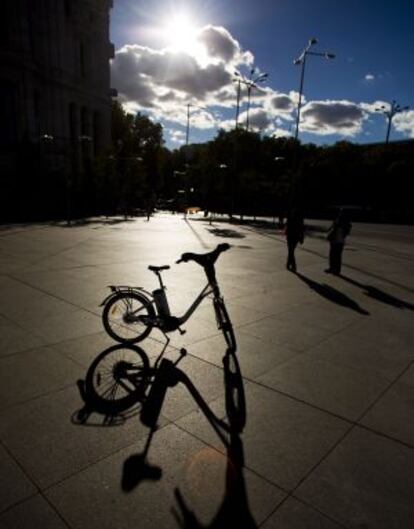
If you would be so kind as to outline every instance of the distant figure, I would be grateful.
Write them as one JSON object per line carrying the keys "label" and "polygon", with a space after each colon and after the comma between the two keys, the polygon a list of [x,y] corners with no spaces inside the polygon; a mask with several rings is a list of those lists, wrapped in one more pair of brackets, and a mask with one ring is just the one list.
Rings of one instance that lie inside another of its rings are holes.
{"label": "distant figure", "polygon": [[156,199],[156,197],[154,193],[153,193],[147,197],[146,206],[146,211],[147,221],[149,222],[152,215],[155,209]]}
{"label": "distant figure", "polygon": [[341,209],[336,219],[333,223],[328,232],[327,238],[330,244],[329,267],[325,272],[340,275],[342,262],[342,255],[345,241],[351,230],[352,225],[349,219],[347,212]]}
{"label": "distant figure", "polygon": [[286,227],[286,235],[288,250],[287,269],[293,272],[296,272],[296,263],[295,256],[294,252],[298,243],[303,244],[304,238],[304,221],[303,216],[298,209],[292,209],[287,218]]}

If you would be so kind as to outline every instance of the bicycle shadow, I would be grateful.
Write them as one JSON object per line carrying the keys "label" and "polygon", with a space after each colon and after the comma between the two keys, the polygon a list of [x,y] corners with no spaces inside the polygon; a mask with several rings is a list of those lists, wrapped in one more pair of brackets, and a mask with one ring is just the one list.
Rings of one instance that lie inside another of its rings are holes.
{"label": "bicycle shadow", "polygon": [[[225,447],[226,466],[225,473],[225,493],[216,514],[208,526],[202,524],[196,513],[192,510],[179,487],[174,488],[176,503],[172,508],[172,513],[178,525],[183,529],[208,528],[215,529],[231,527],[254,529],[258,527],[250,511],[244,475],[244,454],[241,436],[246,423],[246,405],[243,381],[236,353],[237,348],[234,332],[223,302],[221,327],[226,343],[226,347],[223,359],[224,399],[225,403],[226,419],[219,418],[212,410],[192,381],[178,365],[183,355],[174,362],[165,358],[157,358],[158,364],[152,382],[148,385],[149,391],[143,392],[143,386],[136,389],[135,394],[139,408],[138,412],[142,423],[149,428],[149,433],[144,447],[142,451],[127,458],[122,465],[121,489],[127,494],[145,481],[157,481],[162,479],[163,469],[150,461],[149,454],[152,440],[157,431],[163,404],[170,388],[182,383],[189,392]],[[114,406],[102,404],[98,412],[117,420],[116,410]],[[85,404],[93,411],[93,399],[84,393]],[[140,355],[145,354],[141,348],[126,345],[117,347],[138,350]],[[128,411],[120,408],[118,412],[122,417]],[[142,380],[141,384],[148,383]]]}
{"label": "bicycle shadow", "polygon": [[363,315],[369,315],[370,313],[361,307],[359,304],[343,293],[329,285],[319,283],[297,272],[296,271],[296,276],[306,284],[314,291],[321,296],[330,301],[343,307],[348,308],[357,312]]}
{"label": "bicycle shadow", "polygon": [[363,284],[347,276],[341,275],[339,277],[345,281],[349,283],[362,289],[367,296],[375,300],[394,307],[401,309],[414,310],[414,304],[407,302],[389,294],[371,285]]}
{"label": "bicycle shadow", "polygon": [[[233,527],[245,529],[257,529],[258,525],[254,519],[249,507],[249,502],[244,473],[244,453],[241,435],[246,423],[246,407],[243,382],[235,350],[228,348],[223,358],[225,393],[225,404],[227,419],[220,427],[225,433],[221,432],[220,437],[226,449],[225,493],[216,514],[208,525],[203,525],[194,511],[191,510],[179,488],[175,488],[174,492],[178,508],[173,508],[173,514],[179,526],[183,529],[219,529]],[[216,417],[207,417],[217,433],[218,422]]]}

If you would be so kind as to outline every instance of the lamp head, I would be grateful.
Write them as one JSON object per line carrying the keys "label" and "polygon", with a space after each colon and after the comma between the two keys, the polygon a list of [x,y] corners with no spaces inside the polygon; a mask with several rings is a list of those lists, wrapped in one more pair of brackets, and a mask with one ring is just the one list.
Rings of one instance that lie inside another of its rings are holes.
{"label": "lamp head", "polygon": [[328,52],[326,53],[325,54],[325,58],[328,59],[335,59],[336,55],[333,53]]}
{"label": "lamp head", "polygon": [[314,45],[318,43],[318,40],[316,38],[313,38],[309,39],[309,46],[310,46]]}

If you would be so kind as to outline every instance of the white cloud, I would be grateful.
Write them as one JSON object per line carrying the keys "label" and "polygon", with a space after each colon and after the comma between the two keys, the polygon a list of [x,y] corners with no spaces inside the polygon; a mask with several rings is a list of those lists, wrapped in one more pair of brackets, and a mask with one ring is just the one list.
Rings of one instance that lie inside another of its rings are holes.
{"label": "white cloud", "polygon": [[382,109],[380,108],[385,107],[384,110],[389,110],[390,106],[388,102],[380,101],[382,100],[378,100],[372,103],[365,103],[363,102],[359,104],[360,108],[362,108],[365,112],[372,113],[378,113],[378,109]]}
{"label": "white cloud", "polygon": [[276,138],[285,137],[289,137],[293,136],[293,134],[291,130],[288,130],[281,128],[278,127],[274,129],[272,133],[272,136]]}
{"label": "white cloud", "polygon": [[143,108],[158,106],[166,100],[158,100],[169,93],[169,100],[180,99],[185,96],[203,101],[209,93],[214,92],[229,84],[231,80],[231,75],[227,70],[224,63],[211,63],[203,66],[192,56],[184,52],[175,52],[171,50],[163,50],[159,51],[138,45],[127,45],[116,52],[112,65],[112,79],[120,94],[130,101],[135,101]]}
{"label": "white cloud", "polygon": [[185,134],[183,131],[176,129],[171,129],[168,131],[170,138],[170,139],[173,143],[182,144],[185,142]]}
{"label": "white cloud", "polygon": [[136,44],[125,45],[117,51],[111,65],[112,85],[117,88],[122,104],[129,104],[129,108],[144,109],[154,114],[170,116],[173,110],[189,101],[200,104],[230,107],[235,105],[236,94],[232,79],[235,66],[250,65],[254,59],[252,52],[242,50],[238,41],[223,27],[208,25],[200,29],[196,37],[199,45],[184,51],[170,47],[158,50]]}
{"label": "white cloud", "polygon": [[[230,131],[235,125],[235,119],[231,114],[235,112],[237,84],[233,82],[235,68],[239,66],[249,67],[255,58],[250,51],[243,50],[239,43],[225,27],[208,25],[199,30],[196,36],[198,45],[187,50],[168,48],[158,50],[136,44],[125,45],[117,51],[112,62],[112,84],[118,91],[120,101],[128,112],[147,111],[155,120],[165,120],[174,125],[187,126],[187,104],[208,107],[207,111],[191,107],[191,129],[208,129],[223,128]],[[338,134],[347,137],[352,137],[361,132],[364,122],[382,106],[389,108],[389,104],[383,101],[357,103],[345,100],[306,101],[303,95],[300,130],[319,135]],[[251,91],[250,128],[268,134],[290,135],[283,127],[294,122],[299,95],[297,91],[279,92],[267,85]],[[394,122],[396,129],[414,138],[413,112],[396,115]],[[246,120],[247,87],[242,86],[239,122],[243,127]],[[222,122],[211,112],[211,108],[227,110]],[[376,80],[379,76],[367,72],[364,79],[368,83]],[[177,131],[172,131],[171,140],[177,142],[183,139]]]}
{"label": "white cloud", "polygon": [[[249,109],[249,130],[257,132],[269,132],[273,130],[272,123],[273,125],[273,121],[270,115],[263,108],[256,107]],[[245,126],[247,119],[247,111],[245,111],[240,114],[239,119],[239,123],[243,126]]]}
{"label": "white cloud", "polygon": [[396,130],[406,135],[410,138],[414,138],[414,110],[406,111],[396,115],[393,120],[393,125]]}
{"label": "white cloud", "polygon": [[223,61],[229,62],[230,61],[234,61],[236,57],[240,52],[240,46],[239,44],[224,27],[217,27],[210,25],[203,27],[198,34],[197,40],[205,46],[207,53],[210,57],[217,58]]}
{"label": "white cloud", "polygon": [[351,137],[361,132],[363,122],[367,116],[363,109],[357,104],[353,102],[344,100],[338,101],[333,101],[327,100],[325,101],[313,101],[308,103],[303,107],[301,115],[302,117],[300,127],[301,130],[320,135],[340,134],[344,136]]}

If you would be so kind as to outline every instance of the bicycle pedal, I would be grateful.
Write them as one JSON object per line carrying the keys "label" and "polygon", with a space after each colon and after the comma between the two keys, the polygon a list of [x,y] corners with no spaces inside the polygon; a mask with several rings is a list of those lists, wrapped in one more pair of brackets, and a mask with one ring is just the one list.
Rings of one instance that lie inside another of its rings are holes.
{"label": "bicycle pedal", "polygon": [[178,329],[181,335],[183,335],[187,332],[185,331],[187,330],[181,329],[179,326]]}

